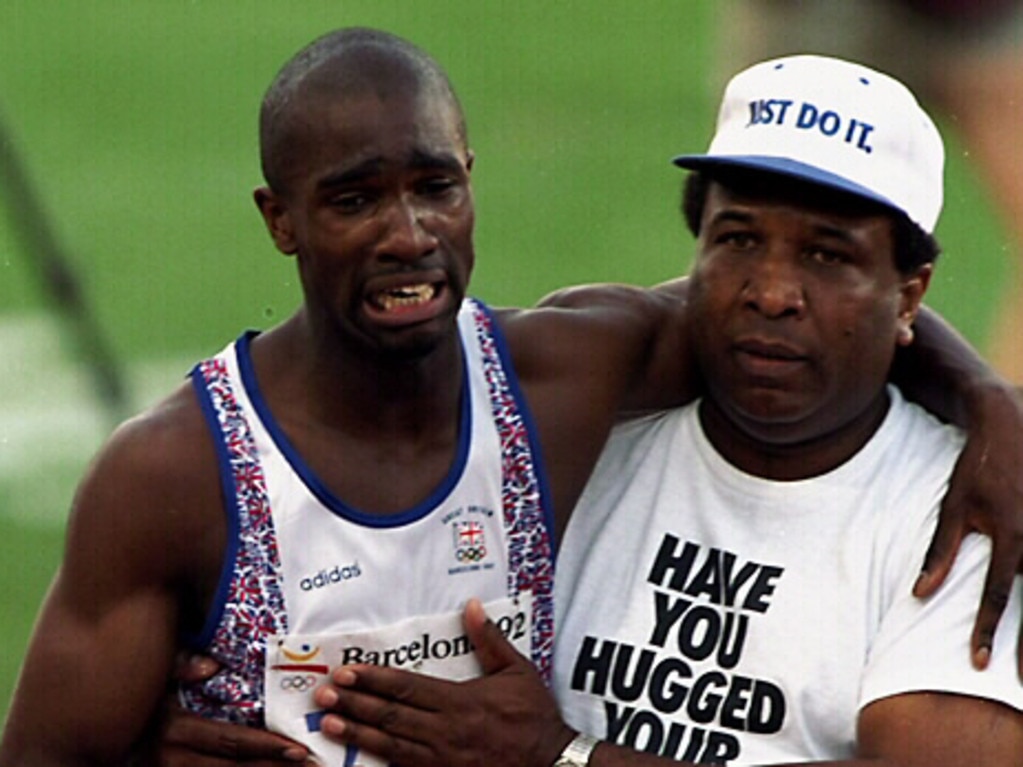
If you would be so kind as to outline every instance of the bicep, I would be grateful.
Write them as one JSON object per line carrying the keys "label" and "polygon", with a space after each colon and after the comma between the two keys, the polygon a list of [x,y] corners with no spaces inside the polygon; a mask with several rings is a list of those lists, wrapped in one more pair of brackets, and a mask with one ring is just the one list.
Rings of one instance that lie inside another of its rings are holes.
{"label": "bicep", "polygon": [[970,696],[929,692],[921,692],[893,696],[875,701],[861,711],[858,722],[858,755],[863,758],[882,758],[906,767],[958,767],[962,765],[984,765],[988,767],[1013,767],[1018,764],[1023,750],[1023,712],[998,702]]}
{"label": "bicep", "polygon": [[4,764],[49,764],[114,763],[123,758],[142,731],[163,694],[173,651],[174,621],[173,600],[160,588],[122,589],[115,597],[76,587],[74,569],[65,569],[58,575],[39,616],[8,719],[2,752]]}
{"label": "bicep", "polygon": [[[153,461],[130,433],[105,449],[78,491],[70,518],[64,560],[39,615],[15,695],[4,738],[1,763],[45,764],[117,763],[142,732],[155,706],[162,700],[173,657],[179,610],[178,590],[187,549],[176,530],[184,526],[180,515],[171,515],[163,505],[172,491],[146,461]],[[138,430],[138,437],[149,439],[149,431]]]}

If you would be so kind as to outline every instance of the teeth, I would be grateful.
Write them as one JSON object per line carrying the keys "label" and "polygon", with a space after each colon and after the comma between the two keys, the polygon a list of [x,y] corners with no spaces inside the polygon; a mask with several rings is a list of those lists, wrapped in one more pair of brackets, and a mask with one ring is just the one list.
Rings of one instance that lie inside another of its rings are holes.
{"label": "teeth", "polygon": [[422,304],[432,299],[436,292],[435,286],[427,283],[412,285],[406,285],[378,294],[376,298],[379,305],[386,311]]}

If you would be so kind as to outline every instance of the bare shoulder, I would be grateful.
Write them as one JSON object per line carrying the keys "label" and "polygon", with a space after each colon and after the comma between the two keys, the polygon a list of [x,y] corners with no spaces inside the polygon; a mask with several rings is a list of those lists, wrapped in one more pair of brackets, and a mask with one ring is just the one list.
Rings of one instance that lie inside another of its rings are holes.
{"label": "bare shoulder", "polygon": [[497,314],[507,337],[517,366],[525,372],[547,372],[563,367],[577,368],[590,364],[635,366],[657,344],[662,343],[685,325],[681,318],[685,310],[685,280],[678,280],[652,289],[620,284],[594,284],[569,287],[546,296],[532,309],[498,310]]}
{"label": "bare shoulder", "polygon": [[185,490],[189,480],[197,480],[196,474],[206,470],[208,461],[213,455],[203,416],[197,400],[188,384],[184,384],[170,396],[119,426],[101,449],[91,467],[84,486],[96,481],[119,492],[132,491],[143,485],[147,492],[176,495]]}
{"label": "bare shoulder", "polygon": [[75,495],[70,516],[66,567],[95,567],[94,552],[101,551],[112,561],[108,566],[129,581],[186,582],[202,593],[219,567],[226,528],[221,505],[216,455],[201,409],[189,385],[185,384],[163,401],[118,427],[92,462]]}
{"label": "bare shoulder", "polygon": [[575,309],[607,309],[631,312],[677,312],[679,300],[684,300],[688,294],[688,278],[682,277],[658,285],[651,288],[612,283],[596,283],[566,287],[553,292],[543,297],[536,306]]}

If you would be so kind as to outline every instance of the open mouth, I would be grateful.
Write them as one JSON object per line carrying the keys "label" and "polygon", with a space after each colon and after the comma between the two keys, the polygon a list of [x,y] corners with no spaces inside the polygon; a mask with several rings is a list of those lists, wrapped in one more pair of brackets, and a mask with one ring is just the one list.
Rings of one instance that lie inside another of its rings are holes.
{"label": "open mouth", "polygon": [[446,282],[442,279],[435,280],[425,279],[421,274],[416,281],[402,282],[398,280],[380,283],[365,292],[364,309],[368,317],[374,322],[384,326],[403,327],[431,321],[443,314],[448,307],[449,292]]}
{"label": "open mouth", "polygon": [[386,312],[398,312],[413,309],[426,304],[433,300],[438,294],[438,286],[431,283],[420,283],[409,285],[403,285],[381,291],[370,296],[370,302],[376,307]]}

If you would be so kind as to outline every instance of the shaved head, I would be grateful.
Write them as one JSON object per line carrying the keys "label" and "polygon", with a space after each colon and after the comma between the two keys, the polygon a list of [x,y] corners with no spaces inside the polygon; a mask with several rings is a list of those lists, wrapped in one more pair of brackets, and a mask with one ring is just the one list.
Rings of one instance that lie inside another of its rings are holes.
{"label": "shaved head", "polygon": [[438,63],[424,51],[405,40],[389,33],[367,28],[343,28],[322,36],[300,51],[281,69],[264,96],[260,113],[260,147],[263,175],[268,185],[277,192],[286,192],[289,168],[294,167],[303,148],[303,137],[310,118],[309,112],[324,104],[342,99],[374,95],[382,99],[397,98],[424,98],[439,99],[454,111],[461,146],[467,149],[467,133],[463,112],[448,77]]}

